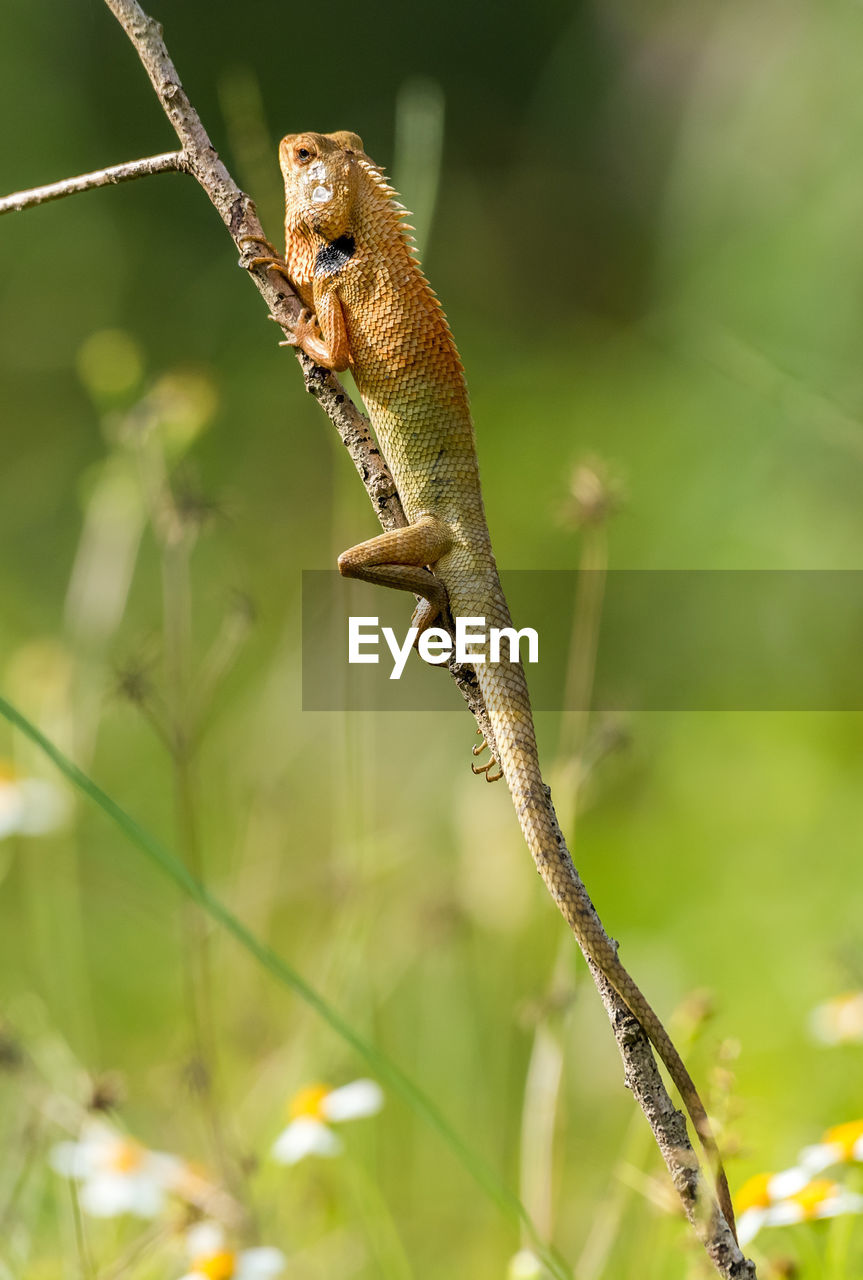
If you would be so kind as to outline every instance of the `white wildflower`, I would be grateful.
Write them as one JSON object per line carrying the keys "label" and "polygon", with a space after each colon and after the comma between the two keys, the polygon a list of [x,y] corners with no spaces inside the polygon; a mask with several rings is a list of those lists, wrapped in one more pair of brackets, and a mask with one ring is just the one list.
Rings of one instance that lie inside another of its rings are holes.
{"label": "white wildflower", "polygon": [[330,1125],[375,1114],[381,1110],[384,1102],[383,1090],[373,1080],[361,1079],[334,1090],[323,1084],[310,1085],[299,1091],[291,1100],[289,1107],[290,1122],[275,1141],[272,1150],[275,1159],[284,1164],[293,1164],[311,1154],[328,1157],[338,1155],[342,1149],[342,1142]]}
{"label": "white wildflower", "polygon": [[93,1119],[86,1123],[77,1142],[66,1141],[55,1145],[50,1154],[50,1162],[55,1171],[80,1183],[80,1204],[86,1212],[97,1217],[111,1217],[126,1213],[145,1218],[155,1218],[161,1210],[182,1163],[177,1157],[149,1150],[101,1121]]}
{"label": "white wildflower", "polygon": [[187,1232],[186,1245],[191,1267],[181,1280],[271,1280],[284,1270],[286,1260],[284,1254],[277,1248],[266,1246],[237,1251],[228,1247],[223,1229],[217,1223],[205,1221],[197,1224]]}

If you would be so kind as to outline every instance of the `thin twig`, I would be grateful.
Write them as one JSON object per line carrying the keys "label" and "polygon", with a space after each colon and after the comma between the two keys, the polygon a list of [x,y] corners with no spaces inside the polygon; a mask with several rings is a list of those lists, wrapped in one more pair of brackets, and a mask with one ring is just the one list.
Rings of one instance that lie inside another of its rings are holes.
{"label": "thin twig", "polygon": [[[287,332],[293,331],[302,305],[284,278],[265,263],[253,264],[252,240],[267,246],[253,201],[232,180],[184,91],[163,40],[161,26],[145,14],[136,0],[105,0],[131,40],[183,148],[185,165],[207,194],[240,251],[242,265],[247,267],[273,315]],[[705,1221],[704,1191],[682,1115],[675,1109],[661,1079],[646,1036],[636,1020],[593,964],[590,970],[606,1007],[624,1064],[625,1080],[646,1115],[688,1217],[719,1273],[728,1280],[755,1280],[755,1266],[743,1257],[718,1209]],[[406,519],[391,475],[366,422],[335,375],[316,366],[303,352],[297,352],[307,390],[318,399],[343,441],[366,488],[373,507],[384,530],[406,525]],[[489,744],[494,744],[483,704],[471,672],[451,666],[451,672]]]}
{"label": "thin twig", "polygon": [[106,168],[46,185],[14,193],[0,199],[0,214],[21,210],[92,189],[124,182],[165,172],[186,172],[186,164],[183,152],[169,152]]}

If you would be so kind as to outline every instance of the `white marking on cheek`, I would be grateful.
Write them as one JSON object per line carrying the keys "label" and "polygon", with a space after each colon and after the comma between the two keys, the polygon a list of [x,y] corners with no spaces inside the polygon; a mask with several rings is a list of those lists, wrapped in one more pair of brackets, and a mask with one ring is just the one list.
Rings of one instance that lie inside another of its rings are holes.
{"label": "white marking on cheek", "polygon": [[322,180],[325,176],[325,168],[323,162],[319,160],[309,166],[307,173],[310,179],[317,181]]}
{"label": "white marking on cheek", "polygon": [[323,204],[331,201],[333,193],[331,187],[322,185],[318,185],[313,190],[311,196],[312,202],[316,204]]}

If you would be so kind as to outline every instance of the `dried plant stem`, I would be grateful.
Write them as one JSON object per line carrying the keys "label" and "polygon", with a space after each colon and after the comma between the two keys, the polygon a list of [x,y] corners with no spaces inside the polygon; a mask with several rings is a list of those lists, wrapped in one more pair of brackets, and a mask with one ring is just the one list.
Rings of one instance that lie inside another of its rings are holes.
{"label": "dried plant stem", "polygon": [[574,1270],[576,1280],[601,1280],[607,1273],[608,1265],[621,1232],[621,1222],[633,1190],[630,1182],[624,1175],[626,1169],[640,1169],[648,1158],[651,1150],[648,1132],[639,1124],[637,1113],[628,1128],[621,1155],[617,1162],[611,1184],[598,1205],[588,1234]]}
{"label": "dried plant stem", "polygon": [[74,1182],[70,1182],[69,1189],[71,1200],[76,1250],[78,1258],[78,1266],[82,1280],[96,1280],[96,1271],[90,1251],[77,1187]]}
{"label": "dried plant stem", "polygon": [[[549,1238],[554,1238],[553,1148],[564,1056],[563,1037],[560,1027],[559,995],[568,985],[569,938],[564,938],[553,966],[543,1007],[539,1011],[534,1033],[523,1098],[520,1155],[520,1187],[522,1199],[540,1230]],[[564,708],[562,712],[555,772],[559,777],[558,806],[562,795],[565,826],[572,832],[577,814],[578,792],[584,773],[584,750],[586,742],[607,564],[607,530],[604,522],[584,527],[578,581],[566,670]]]}
{"label": "dried plant stem", "polygon": [[[178,844],[185,866],[201,885],[207,882],[201,849],[195,792],[196,705],[193,698],[192,641],[192,603],[190,561],[196,530],[179,512],[172,492],[167,462],[157,432],[147,432],[136,438],[135,449],[144,504],[159,550],[162,586],[164,653],[166,674],[166,707],[165,742],[171,759]],[[231,1161],[219,1104],[219,1072],[207,920],[198,903],[185,902],[181,914],[183,991],[192,1044],[191,1058],[187,1066],[187,1084],[199,1102],[214,1156],[227,1186],[236,1191],[236,1167]]]}
{"label": "dried plant stem", "polygon": [[[201,848],[195,789],[195,735],[192,714],[192,609],[190,559],[194,536],[174,507],[166,481],[163,496],[162,518],[154,521],[160,539],[166,672],[169,709],[172,719],[171,749],[178,845],[188,870],[202,884],[207,880]],[[230,1159],[220,1105],[220,1075],[208,921],[198,903],[185,902],[182,911],[184,989],[193,1047],[187,1082],[200,1103],[215,1158],[227,1187],[238,1192],[235,1165]]]}
{"label": "dried plant stem", "polygon": [[565,683],[564,706],[558,750],[562,758],[575,757],[580,767],[587,735],[608,563],[608,536],[605,524],[588,525],[584,530]]}
{"label": "dried plant stem", "polygon": [[564,934],[561,939],[544,1000],[538,1011],[525,1082],[522,1106],[519,1183],[521,1199],[540,1232],[548,1239],[554,1238],[554,1173],[553,1150],[564,1061],[563,1035],[559,1023],[566,1015],[566,1009],[559,1006],[558,995],[565,990],[568,1003],[572,954],[570,939]]}

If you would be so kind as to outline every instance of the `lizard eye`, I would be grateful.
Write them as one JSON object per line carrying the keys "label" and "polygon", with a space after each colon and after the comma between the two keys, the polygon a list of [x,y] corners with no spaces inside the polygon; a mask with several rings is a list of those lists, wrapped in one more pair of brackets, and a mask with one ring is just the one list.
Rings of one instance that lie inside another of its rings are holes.
{"label": "lizard eye", "polygon": [[313,158],[313,152],[309,147],[300,145],[295,150],[295,157],[299,162],[304,164]]}

